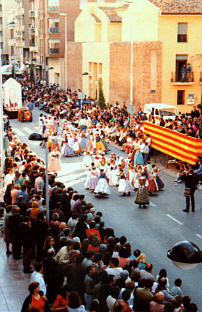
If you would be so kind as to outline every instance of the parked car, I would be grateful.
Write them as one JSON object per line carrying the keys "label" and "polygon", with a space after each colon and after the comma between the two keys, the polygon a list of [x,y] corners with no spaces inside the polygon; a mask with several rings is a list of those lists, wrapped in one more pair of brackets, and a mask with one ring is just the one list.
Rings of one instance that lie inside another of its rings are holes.
{"label": "parked car", "polygon": [[144,114],[145,112],[148,117],[151,114],[155,115],[153,116],[155,117],[159,116],[166,120],[166,119],[170,119],[175,120],[176,116],[178,116],[178,111],[177,107],[172,105],[160,103],[150,103],[144,105]]}

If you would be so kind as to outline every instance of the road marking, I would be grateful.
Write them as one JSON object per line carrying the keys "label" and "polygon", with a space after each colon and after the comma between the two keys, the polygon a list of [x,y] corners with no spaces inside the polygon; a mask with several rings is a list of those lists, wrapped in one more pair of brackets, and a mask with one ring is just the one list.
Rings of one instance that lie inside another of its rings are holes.
{"label": "road marking", "polygon": [[85,181],[86,179],[87,178],[82,178],[80,179],[79,179],[73,182],[64,182],[64,183],[66,187],[69,186],[73,186]]}
{"label": "road marking", "polygon": [[18,136],[24,136],[24,134],[21,130],[17,129],[14,130],[14,131],[17,135]]}
{"label": "road marking", "polygon": [[170,215],[168,214],[165,215],[167,216],[174,221],[179,224],[182,225],[183,223],[178,220]]}
{"label": "road marking", "polygon": [[150,201],[150,205],[154,207],[156,207],[158,206]]}
{"label": "road marking", "polygon": [[202,236],[199,234],[195,234],[198,238],[202,239]]}
{"label": "road marking", "polygon": [[28,128],[30,127],[23,127],[23,131],[24,130],[28,133],[33,133],[33,129],[36,127]]}

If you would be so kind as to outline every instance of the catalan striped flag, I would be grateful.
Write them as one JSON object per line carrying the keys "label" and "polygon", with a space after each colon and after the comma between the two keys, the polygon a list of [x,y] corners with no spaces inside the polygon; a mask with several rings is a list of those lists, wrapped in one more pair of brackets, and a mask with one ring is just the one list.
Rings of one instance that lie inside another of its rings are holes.
{"label": "catalan striped flag", "polygon": [[150,135],[152,140],[152,144],[151,145],[154,149],[158,150],[175,158],[183,161],[190,164],[194,165],[198,160],[198,156],[202,156],[202,139],[193,138],[169,129],[158,126],[149,122],[144,122],[144,132]]}

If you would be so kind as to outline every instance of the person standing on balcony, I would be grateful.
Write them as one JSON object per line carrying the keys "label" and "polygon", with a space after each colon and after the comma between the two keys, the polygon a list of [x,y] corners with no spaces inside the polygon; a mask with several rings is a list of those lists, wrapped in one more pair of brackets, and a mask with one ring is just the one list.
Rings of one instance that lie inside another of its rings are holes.
{"label": "person standing on balcony", "polygon": [[187,68],[185,63],[181,68],[180,72],[181,71],[182,82],[185,82],[186,80]]}
{"label": "person standing on balcony", "polygon": [[187,81],[190,82],[191,82],[192,78],[191,80],[192,76],[191,78],[192,68],[190,63],[188,63],[186,71],[187,71]]}

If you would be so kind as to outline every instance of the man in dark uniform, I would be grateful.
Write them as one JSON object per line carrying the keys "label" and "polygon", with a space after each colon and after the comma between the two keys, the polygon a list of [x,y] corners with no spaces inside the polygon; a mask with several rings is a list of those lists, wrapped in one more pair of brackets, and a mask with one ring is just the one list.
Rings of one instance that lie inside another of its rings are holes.
{"label": "man in dark uniform", "polygon": [[190,200],[191,198],[192,212],[195,212],[195,202],[194,195],[196,188],[197,190],[197,185],[198,181],[196,173],[194,173],[192,169],[188,169],[186,173],[184,178],[185,184],[185,188],[188,190],[189,194],[185,195],[186,199],[186,209],[183,210],[183,211],[188,213],[190,208]]}

